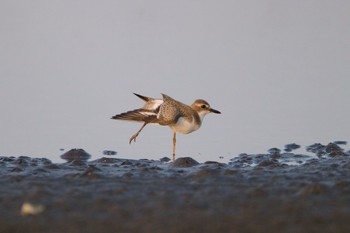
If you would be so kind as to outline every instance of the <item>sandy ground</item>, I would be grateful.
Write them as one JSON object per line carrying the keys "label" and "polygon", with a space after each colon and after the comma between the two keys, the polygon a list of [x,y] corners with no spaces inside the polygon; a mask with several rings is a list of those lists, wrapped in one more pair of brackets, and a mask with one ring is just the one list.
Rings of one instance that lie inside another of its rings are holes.
{"label": "sandy ground", "polygon": [[[118,159],[109,157],[87,162],[76,158],[65,163],[55,164],[44,158],[14,157],[0,157],[0,233],[28,232],[48,232],[168,232],[330,232],[350,232],[350,155],[335,144],[323,145],[315,144],[307,149],[315,154],[314,157],[271,149],[268,154],[249,155],[243,154],[226,164],[215,162],[198,163],[190,158],[180,158],[174,162],[147,160],[134,160]],[[77,151],[71,151],[73,155],[77,155]]]}

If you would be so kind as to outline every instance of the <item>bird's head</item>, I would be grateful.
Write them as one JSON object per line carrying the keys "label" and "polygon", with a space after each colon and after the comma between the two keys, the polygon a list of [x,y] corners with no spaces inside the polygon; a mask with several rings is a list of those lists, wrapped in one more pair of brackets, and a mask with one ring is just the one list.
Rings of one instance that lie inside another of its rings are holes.
{"label": "bird's head", "polygon": [[202,99],[198,99],[191,105],[192,109],[193,109],[198,113],[201,118],[202,119],[206,114],[210,113],[221,114],[221,112],[210,107],[209,103],[206,101]]}

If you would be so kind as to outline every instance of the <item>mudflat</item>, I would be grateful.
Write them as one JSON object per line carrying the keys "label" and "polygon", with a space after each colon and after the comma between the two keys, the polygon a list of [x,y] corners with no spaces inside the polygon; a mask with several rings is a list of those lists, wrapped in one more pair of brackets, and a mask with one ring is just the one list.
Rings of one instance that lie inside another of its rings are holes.
{"label": "mudflat", "polygon": [[11,232],[66,232],[183,232],[350,232],[350,154],[333,142],[327,145],[315,144],[308,147],[308,151],[313,152],[315,156],[306,155],[272,149],[267,154],[242,154],[227,163],[221,163],[214,161],[199,163],[191,158],[180,158],[172,163],[165,158],[158,160],[135,160],[105,157],[91,162],[74,156],[85,151],[71,151],[74,158],[64,163],[54,163],[44,158],[16,157],[0,156],[0,233]]}

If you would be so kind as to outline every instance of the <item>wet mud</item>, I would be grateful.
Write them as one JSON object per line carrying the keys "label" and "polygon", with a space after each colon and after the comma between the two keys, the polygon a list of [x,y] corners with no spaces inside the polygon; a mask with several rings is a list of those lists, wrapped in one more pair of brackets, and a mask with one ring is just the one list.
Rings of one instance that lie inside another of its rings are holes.
{"label": "wet mud", "polygon": [[107,157],[89,161],[90,155],[83,150],[77,148],[63,154],[67,162],[61,163],[54,163],[44,158],[16,157],[0,156],[0,179],[1,183],[0,202],[0,232],[162,232],[322,232],[350,232],[350,153],[342,148],[347,142],[340,141],[326,145],[316,143],[305,148],[311,155],[292,153],[299,148],[297,144],[288,144],[284,149],[272,148],[265,154],[242,154],[234,158],[228,163],[212,161],[200,163],[189,157],[180,158],[173,162],[166,158],[158,160],[135,160]]}

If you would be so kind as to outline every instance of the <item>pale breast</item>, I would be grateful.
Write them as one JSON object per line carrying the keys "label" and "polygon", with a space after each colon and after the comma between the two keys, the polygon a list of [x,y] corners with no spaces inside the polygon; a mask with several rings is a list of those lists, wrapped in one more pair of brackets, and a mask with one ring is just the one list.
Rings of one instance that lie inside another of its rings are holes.
{"label": "pale breast", "polygon": [[192,120],[187,119],[182,117],[180,117],[177,122],[176,124],[169,126],[172,128],[177,132],[184,134],[187,134],[192,132],[200,128],[200,124],[198,124],[192,117]]}

